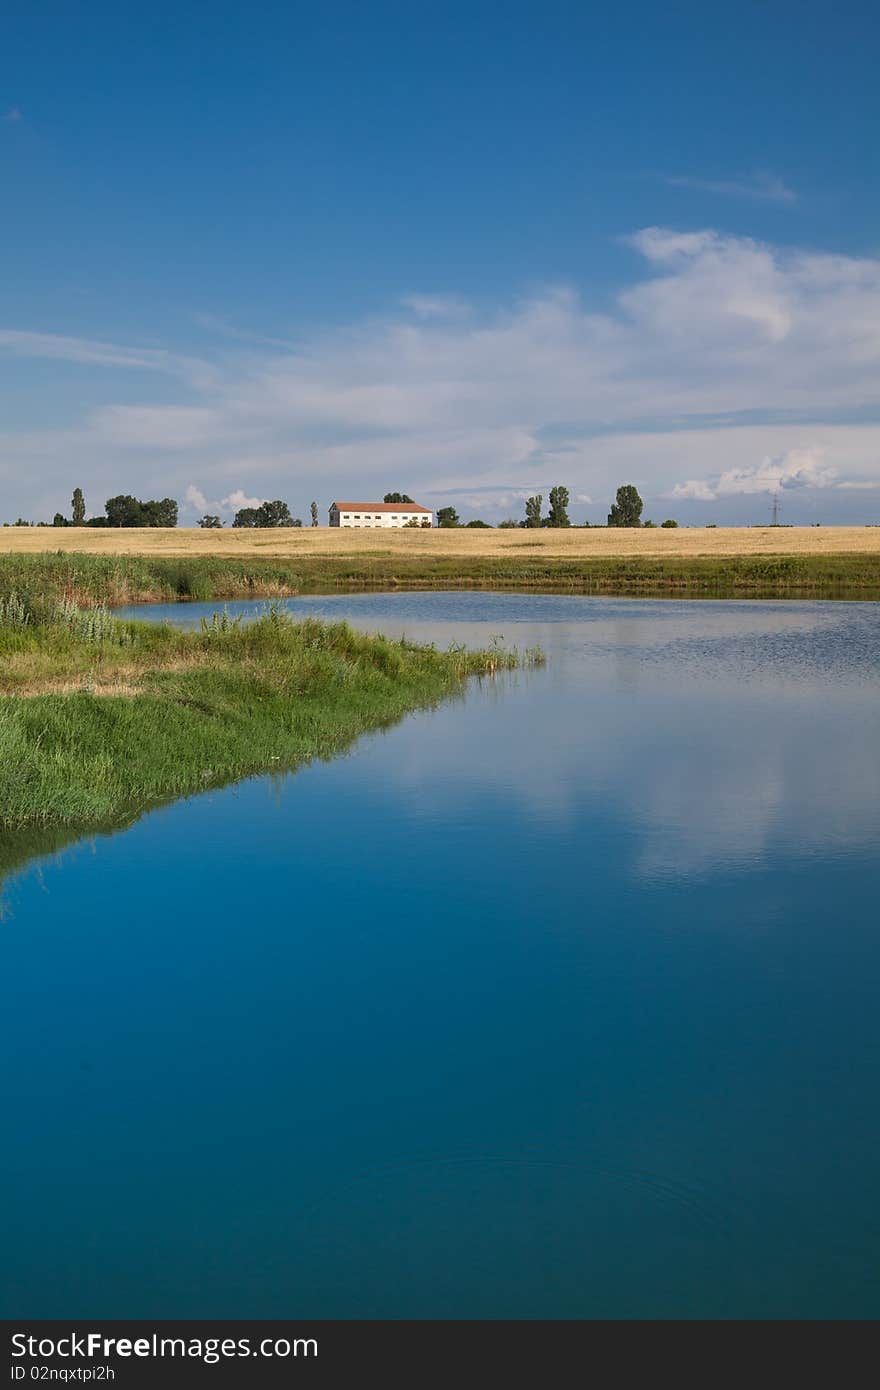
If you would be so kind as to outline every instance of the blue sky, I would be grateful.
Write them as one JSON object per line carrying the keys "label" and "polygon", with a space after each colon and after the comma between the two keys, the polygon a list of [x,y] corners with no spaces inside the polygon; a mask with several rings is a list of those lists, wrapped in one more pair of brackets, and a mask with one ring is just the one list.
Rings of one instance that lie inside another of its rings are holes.
{"label": "blue sky", "polygon": [[785,521],[880,521],[880,200],[876,162],[878,15],[869,3],[655,4],[326,4],[32,4],[6,14],[0,64],[0,177],[3,195],[0,325],[0,519],[51,517],[81,484],[92,512],[113,492],[179,496],[182,522],[251,499],[282,496],[303,516],[310,501],[404,489],[431,505],[455,502],[464,517],[520,515],[523,495],[566,482],[575,519],[603,520],[617,482],[635,481],[655,518],[725,522],[766,521],[777,488]]}

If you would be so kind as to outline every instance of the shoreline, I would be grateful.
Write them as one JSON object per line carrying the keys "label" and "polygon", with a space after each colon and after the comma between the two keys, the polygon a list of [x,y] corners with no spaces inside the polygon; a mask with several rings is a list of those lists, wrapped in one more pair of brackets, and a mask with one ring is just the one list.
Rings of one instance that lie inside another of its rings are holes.
{"label": "shoreline", "polygon": [[271,770],[291,770],[312,760],[333,757],[366,732],[389,726],[413,710],[429,707],[462,690],[468,679],[543,661],[540,654],[501,649],[441,651],[411,642],[358,634],[345,623],[294,621],[276,607],[247,625],[220,616],[197,632],[183,633],[168,625],[115,618],[104,608],[75,608],[68,603],[64,609],[18,610],[17,620],[0,613],[0,832],[73,828],[83,834],[113,827],[157,805]]}
{"label": "shoreline", "polygon": [[105,603],[115,608],[134,603],[286,597],[302,593],[383,590],[489,589],[648,597],[880,599],[880,548],[872,552],[677,557],[509,556],[396,553],[239,557],[205,554],[178,557],[165,554],[65,550],[0,553],[0,597],[14,593],[66,597],[78,602]]}

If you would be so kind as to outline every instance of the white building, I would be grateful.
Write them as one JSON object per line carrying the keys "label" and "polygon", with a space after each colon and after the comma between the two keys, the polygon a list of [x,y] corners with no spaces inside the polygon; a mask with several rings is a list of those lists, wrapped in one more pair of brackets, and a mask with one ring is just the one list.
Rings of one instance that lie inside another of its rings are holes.
{"label": "white building", "polygon": [[414,503],[332,502],[329,511],[329,526],[357,528],[388,527],[401,528],[415,520],[420,527],[433,527],[434,515],[431,510]]}

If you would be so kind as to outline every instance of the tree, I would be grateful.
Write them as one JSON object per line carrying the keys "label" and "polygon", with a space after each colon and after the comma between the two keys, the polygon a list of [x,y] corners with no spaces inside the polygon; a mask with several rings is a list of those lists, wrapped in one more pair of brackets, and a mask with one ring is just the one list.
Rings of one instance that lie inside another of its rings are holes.
{"label": "tree", "polygon": [[498,529],[518,529],[521,527],[522,523],[514,519],[510,518],[498,523]]}
{"label": "tree", "polygon": [[267,528],[290,527],[295,524],[294,519],[291,514],[288,504],[280,499],[263,502],[258,510],[263,518],[258,522],[259,526]]}
{"label": "tree", "polygon": [[466,524],[466,528],[492,529],[490,525],[481,519],[474,519],[467,523]]}
{"label": "tree", "polygon": [[667,519],[662,522],[662,528],[678,528],[678,522],[673,519]]}
{"label": "tree", "polygon": [[154,527],[170,528],[178,526],[178,504],[175,499],[167,497],[160,500],[148,500],[142,501],[130,495],[118,495],[105,502],[106,523],[93,519],[86,524],[105,524],[112,527]]}
{"label": "tree", "polygon": [[413,499],[407,495],[399,492],[390,492],[384,495],[384,502],[387,504],[401,504],[399,503],[409,504],[413,504]]}
{"label": "tree", "polygon": [[70,524],[60,511],[55,513],[53,521],[53,526],[58,527],[65,527]]}
{"label": "tree", "polygon": [[640,527],[643,502],[636,488],[631,483],[618,487],[615,501],[608,515],[608,527]]}
{"label": "tree", "polygon": [[536,528],[541,526],[541,511],[543,499],[543,495],[536,495],[527,499],[525,504],[526,518],[525,526],[529,528]]}
{"label": "tree", "polygon": [[81,488],[75,487],[72,498],[72,524],[75,526],[80,526],[84,524],[85,518],[85,505],[84,496]]}
{"label": "tree", "polygon": [[437,515],[437,523],[440,528],[454,528],[460,526],[460,520],[456,510],[453,506],[446,506],[438,510]]}
{"label": "tree", "polygon": [[310,505],[311,523],[311,527],[318,527],[318,507],[317,502],[312,501]]}
{"label": "tree", "polygon": [[172,528],[177,526],[178,518],[178,504],[174,499],[166,497],[160,500],[148,500],[141,503],[141,518],[139,522],[133,523],[144,527]]}
{"label": "tree", "polygon": [[403,529],[420,529],[421,523],[417,517],[412,517],[403,524]]}
{"label": "tree", "polygon": [[118,495],[107,500],[105,504],[108,525],[112,527],[136,527],[142,524],[141,520],[142,512],[141,503],[134,497],[130,495]]}
{"label": "tree", "polygon": [[199,526],[203,529],[219,529],[223,527],[223,522],[219,516],[210,514],[206,514],[199,520]]}
{"label": "tree", "polygon": [[233,522],[233,528],[253,528],[302,527],[301,520],[293,518],[286,502],[278,499],[271,501],[265,501],[255,508],[243,508],[236,513]]}
{"label": "tree", "polygon": [[549,494],[550,510],[548,525],[554,528],[570,527],[571,523],[567,511],[569,500],[569,492],[567,488],[557,485],[551,489]]}

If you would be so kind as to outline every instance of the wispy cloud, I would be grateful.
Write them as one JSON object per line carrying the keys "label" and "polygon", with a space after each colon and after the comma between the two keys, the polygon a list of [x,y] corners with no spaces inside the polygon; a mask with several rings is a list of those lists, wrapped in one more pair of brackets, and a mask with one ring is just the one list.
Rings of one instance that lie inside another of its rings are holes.
{"label": "wispy cloud", "polygon": [[463,318],[470,315],[471,310],[466,300],[458,296],[442,295],[433,296],[413,294],[404,297],[401,301],[402,305],[420,318],[431,318],[450,319]]}
{"label": "wispy cloud", "polygon": [[207,363],[194,358],[178,355],[163,349],[131,348],[107,342],[56,334],[0,328],[0,348],[16,356],[55,359],[92,366],[112,367],[162,372],[184,377],[195,387],[207,386],[216,379],[216,369]]}
{"label": "wispy cloud", "polygon": [[722,196],[774,203],[793,207],[798,201],[798,193],[782,179],[768,172],[756,172],[747,175],[725,178],[702,178],[688,175],[670,176],[665,180],[668,185]]}
{"label": "wispy cloud", "polygon": [[201,327],[218,336],[261,346],[293,351],[295,345],[292,341],[259,333],[241,328],[219,315],[197,312],[192,315],[193,320]]}
{"label": "wispy cloud", "polygon": [[23,114],[21,110],[18,106],[13,106],[7,110],[3,118],[4,122],[11,124],[19,124],[23,119]]}

